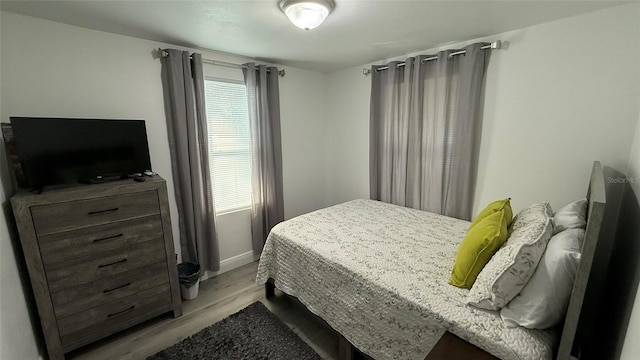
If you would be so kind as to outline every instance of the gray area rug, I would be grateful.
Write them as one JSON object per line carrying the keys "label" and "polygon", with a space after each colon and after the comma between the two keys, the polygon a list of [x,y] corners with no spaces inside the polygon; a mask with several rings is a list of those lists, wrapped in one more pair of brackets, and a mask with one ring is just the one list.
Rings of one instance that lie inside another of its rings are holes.
{"label": "gray area rug", "polygon": [[263,360],[288,359],[313,360],[320,359],[320,356],[316,353],[285,324],[273,314],[260,302],[256,302],[238,312],[168,348],[154,355],[147,358],[147,360],[184,359],[248,359],[259,359]]}

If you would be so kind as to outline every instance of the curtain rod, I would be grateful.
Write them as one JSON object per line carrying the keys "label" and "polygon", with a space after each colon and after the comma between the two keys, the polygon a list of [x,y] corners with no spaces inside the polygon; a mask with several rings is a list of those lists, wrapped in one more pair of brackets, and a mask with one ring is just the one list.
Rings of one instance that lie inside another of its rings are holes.
{"label": "curtain rod", "polygon": [[[211,65],[242,69],[243,68],[247,68],[247,66],[239,64],[211,59],[207,59],[203,58],[202,61],[203,63]],[[163,49],[159,48],[158,51],[161,57],[165,57],[169,56],[169,53]],[[278,70],[278,74],[281,78],[285,76],[285,70],[283,69]],[[270,74],[270,69],[266,71]]]}
{"label": "curtain rod", "polygon": [[[501,41],[497,40],[487,45],[480,47],[480,49],[501,49]],[[460,51],[455,51],[449,54],[450,58],[457,55],[461,55],[466,53],[466,50],[458,50]],[[439,56],[436,55],[422,59],[422,62],[437,60]],[[363,75],[367,76],[371,73],[371,69],[363,68]],[[384,66],[376,69],[376,71],[380,71],[389,69],[389,66]],[[400,67],[405,66],[406,62],[400,62],[395,66]]]}

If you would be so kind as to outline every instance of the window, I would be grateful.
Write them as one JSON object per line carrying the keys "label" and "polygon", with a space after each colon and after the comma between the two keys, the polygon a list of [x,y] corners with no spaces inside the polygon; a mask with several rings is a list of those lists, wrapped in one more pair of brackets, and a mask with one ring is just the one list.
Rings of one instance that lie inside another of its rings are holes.
{"label": "window", "polygon": [[244,84],[239,82],[206,79],[205,84],[206,112],[208,128],[209,157],[216,211],[217,213],[243,209],[251,206],[251,175],[250,134],[246,88]]}

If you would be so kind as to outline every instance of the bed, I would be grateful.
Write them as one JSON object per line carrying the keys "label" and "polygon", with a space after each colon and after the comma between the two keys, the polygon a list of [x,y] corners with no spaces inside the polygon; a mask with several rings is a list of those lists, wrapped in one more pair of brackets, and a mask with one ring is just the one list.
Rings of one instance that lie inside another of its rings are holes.
{"label": "bed", "polygon": [[465,300],[469,290],[452,287],[448,282],[458,246],[469,226],[469,222],[440,215],[371,200],[355,200],[300,216],[279,224],[272,229],[262,253],[257,275],[257,283],[272,283],[283,292],[299,299],[309,310],[323,319],[355,347],[375,359],[424,359],[445,332],[449,332],[501,359],[536,359],[569,358],[574,337],[604,208],[604,181],[600,165],[596,161],[590,181],[587,233],[584,240],[582,258],[575,283],[564,329],[532,330],[520,327],[508,328],[504,326],[498,311],[483,310],[467,305]]}

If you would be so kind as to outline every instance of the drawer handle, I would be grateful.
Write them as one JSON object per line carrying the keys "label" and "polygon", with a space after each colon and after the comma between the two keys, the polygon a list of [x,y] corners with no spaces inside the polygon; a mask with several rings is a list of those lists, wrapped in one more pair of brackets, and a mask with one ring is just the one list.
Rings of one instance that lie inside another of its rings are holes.
{"label": "drawer handle", "polygon": [[114,288],[104,290],[103,293],[109,293],[116,290],[123,288],[124,288],[131,285],[130,281],[129,283],[123,284],[125,285],[118,286]]}
{"label": "drawer handle", "polygon": [[109,266],[111,266],[116,264],[123,263],[127,261],[127,258],[125,258],[111,263],[103,264],[98,266],[99,268],[103,268]]}
{"label": "drawer handle", "polygon": [[88,215],[95,215],[107,213],[114,212],[120,209],[117,206],[116,208],[112,208],[103,210],[95,211],[88,212]]}
{"label": "drawer handle", "polygon": [[93,240],[94,243],[102,241],[109,240],[121,237],[124,235],[121,233],[119,234],[102,238],[96,239]]}
{"label": "drawer handle", "polygon": [[118,312],[112,313],[107,315],[108,318],[122,314],[132,310],[135,308],[135,305],[133,305],[128,308]]}

